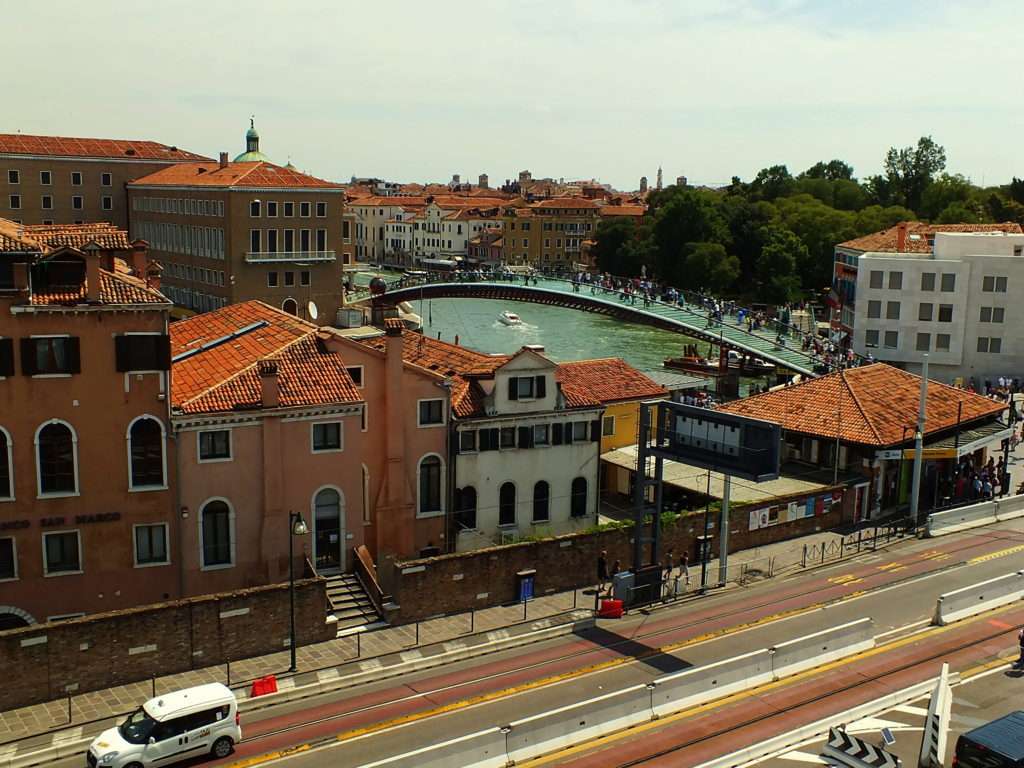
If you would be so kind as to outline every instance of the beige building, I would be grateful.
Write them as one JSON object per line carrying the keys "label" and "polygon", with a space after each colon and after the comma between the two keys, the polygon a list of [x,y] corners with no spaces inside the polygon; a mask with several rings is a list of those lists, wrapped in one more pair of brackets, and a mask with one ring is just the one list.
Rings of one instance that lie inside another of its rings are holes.
{"label": "beige building", "polygon": [[350,219],[346,219],[344,191],[339,185],[270,163],[258,149],[259,137],[252,128],[247,135],[247,151],[230,163],[222,152],[219,162],[184,163],[152,173],[129,184],[132,236],[147,241],[155,258],[164,265],[164,292],[180,306],[197,311],[207,311],[254,298],[321,325],[334,322],[340,304],[345,265],[354,262]]}
{"label": "beige building", "polygon": [[528,265],[541,268],[561,268],[570,269],[580,262],[583,241],[591,237],[600,219],[600,205],[588,199],[576,197],[572,198],[554,198],[519,207],[507,207],[503,218],[504,226],[503,259],[507,265]]}
{"label": "beige building", "polygon": [[126,182],[182,162],[202,161],[208,158],[170,146],[150,141],[95,139],[14,134],[0,134],[0,183],[4,188],[0,203],[0,216],[22,224],[76,224],[105,221],[124,229],[128,227]]}

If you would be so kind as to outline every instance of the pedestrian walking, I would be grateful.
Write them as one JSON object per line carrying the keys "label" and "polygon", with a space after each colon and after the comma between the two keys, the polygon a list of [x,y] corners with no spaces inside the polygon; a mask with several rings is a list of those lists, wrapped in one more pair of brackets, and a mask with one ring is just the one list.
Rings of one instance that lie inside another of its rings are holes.
{"label": "pedestrian walking", "polygon": [[684,579],[685,585],[689,586],[690,582],[689,565],[689,556],[688,552],[684,552],[682,558],[680,566],[680,571]]}
{"label": "pedestrian walking", "polygon": [[599,555],[597,562],[598,591],[603,592],[609,579],[606,551],[602,550]]}
{"label": "pedestrian walking", "polygon": [[1015,666],[1020,667],[1024,666],[1024,626],[1018,631],[1019,657],[1016,663],[1015,661]]}
{"label": "pedestrian walking", "polygon": [[672,594],[672,582],[674,567],[674,549],[670,548],[667,552],[663,570],[663,576],[662,580],[663,586],[663,597]]}

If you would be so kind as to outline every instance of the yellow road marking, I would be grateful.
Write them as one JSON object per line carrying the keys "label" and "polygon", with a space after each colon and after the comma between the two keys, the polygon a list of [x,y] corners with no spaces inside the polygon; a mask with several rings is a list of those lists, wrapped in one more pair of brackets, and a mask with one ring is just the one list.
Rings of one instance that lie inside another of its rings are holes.
{"label": "yellow road marking", "polygon": [[906,567],[901,565],[897,562],[891,562],[881,565],[875,567],[880,570],[884,571],[901,567]]}
{"label": "yellow road marking", "polygon": [[[418,712],[355,729],[335,736],[337,741],[342,742],[373,733],[532,690],[648,658],[653,655],[673,652],[718,638],[821,609],[827,605],[833,605],[864,596],[869,590],[857,590],[835,601],[815,603],[808,606],[768,615],[756,620],[735,625],[682,641],[652,649],[641,654],[606,660],[595,664],[473,697],[452,702],[433,709]],[[229,764],[229,768],[250,768],[311,748],[310,743],[257,756]],[[745,692],[658,719],[655,723],[670,722],[687,713],[692,714],[704,709],[742,699]],[[761,692],[775,687],[779,684],[803,679],[809,672],[822,672],[841,664],[843,660],[769,684],[754,690]],[[1024,544],[1009,549],[973,558],[968,564],[978,563],[1024,550]],[[879,646],[851,659],[865,658],[884,649],[898,648],[904,643],[898,640],[883,646]],[[976,617],[937,629],[942,630],[970,623]],[[902,570],[908,566],[894,563],[889,565],[890,572]],[[909,641],[931,634],[933,630],[903,639]],[[636,732],[643,726],[637,726],[627,732]]]}
{"label": "yellow road marking", "polygon": [[[704,712],[742,701],[791,684],[901,647],[987,618],[984,613],[946,626],[932,628],[923,632],[907,636],[872,648],[859,654],[842,659],[751,689],[698,705],[613,733],[543,756],[518,763],[524,766],[539,766],[597,748]],[[1004,661],[990,662],[990,668]]]}
{"label": "yellow road marking", "polygon": [[1002,557],[1024,551],[1024,544],[1002,550],[974,557],[967,561],[968,564],[975,564],[985,562]]}

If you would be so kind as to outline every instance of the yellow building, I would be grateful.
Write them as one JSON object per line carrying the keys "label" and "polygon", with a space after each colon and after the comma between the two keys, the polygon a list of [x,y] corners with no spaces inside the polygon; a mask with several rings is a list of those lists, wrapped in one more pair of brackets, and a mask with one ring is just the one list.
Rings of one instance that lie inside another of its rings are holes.
{"label": "yellow building", "polygon": [[600,217],[600,206],[592,200],[579,197],[549,199],[519,207],[506,207],[503,218],[504,230],[503,259],[506,264],[527,265],[539,268],[563,267],[569,269],[580,260],[583,241],[592,236]]}
{"label": "yellow building", "polygon": [[602,423],[600,453],[635,444],[637,440],[639,405],[641,401],[666,398],[669,394],[668,390],[619,358],[599,359],[560,363],[559,381],[586,380],[588,394],[599,400],[605,407]]}

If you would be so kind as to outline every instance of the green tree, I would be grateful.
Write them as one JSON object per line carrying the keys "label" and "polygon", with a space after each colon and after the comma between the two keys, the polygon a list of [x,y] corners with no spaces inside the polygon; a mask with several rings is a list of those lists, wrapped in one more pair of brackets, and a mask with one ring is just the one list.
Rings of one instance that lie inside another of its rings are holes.
{"label": "green tree", "polygon": [[853,180],[853,168],[848,164],[838,159],[834,159],[828,162],[819,161],[801,174],[801,177],[810,178],[825,179],[833,181],[838,180]]}
{"label": "green tree", "polygon": [[1014,176],[1008,188],[1010,199],[1017,203],[1024,204],[1024,179],[1019,179]]}
{"label": "green tree", "polygon": [[594,253],[597,265],[601,271],[619,275],[633,276],[639,272],[639,265],[631,264],[631,255],[627,246],[637,235],[637,227],[632,217],[616,217],[601,220],[594,231]]}
{"label": "green tree", "polygon": [[775,165],[761,170],[750,185],[748,192],[752,200],[766,200],[770,201],[791,194],[795,187],[795,181],[785,165]]}
{"label": "green tree", "polygon": [[960,174],[952,175],[944,173],[924,190],[918,212],[921,216],[933,220],[953,203],[966,203],[972,196],[973,187],[967,179]]}
{"label": "green tree", "polygon": [[887,229],[902,221],[909,221],[915,218],[914,212],[900,206],[889,206],[884,208],[879,205],[871,205],[859,211],[854,219],[855,237]]}
{"label": "green tree", "polygon": [[919,209],[923,194],[936,175],[944,170],[946,162],[945,149],[929,136],[919,138],[916,147],[890,148],[886,155],[884,165],[887,180],[898,197],[898,202],[915,211]]}
{"label": "green tree", "polygon": [[686,244],[696,242],[713,242],[724,243],[728,241],[728,230],[717,206],[720,195],[692,190],[680,190],[660,207],[654,220],[652,234],[656,257],[656,272],[665,279],[678,284],[683,283],[685,278],[683,264],[686,254]]}
{"label": "green tree", "polygon": [[833,271],[834,249],[836,244],[857,236],[854,213],[836,210],[807,195],[800,195],[778,201],[777,205],[781,216],[782,225],[798,237],[804,246],[804,251],[796,253],[796,270],[805,288],[821,289],[831,284]]}
{"label": "green tree", "polygon": [[939,215],[936,219],[937,223],[944,224],[971,223],[982,223],[982,218],[974,209],[961,201],[956,201],[949,204]]}
{"label": "green tree", "polygon": [[757,261],[757,276],[759,284],[759,294],[764,300],[778,304],[786,303],[796,298],[800,292],[800,281],[796,274],[797,261],[806,261],[807,257],[806,248],[802,242],[792,231],[779,227],[770,227],[763,237],[765,244]]}
{"label": "green tree", "polygon": [[753,203],[741,196],[728,195],[723,199],[719,209],[729,230],[732,244],[731,251],[738,257],[743,278],[748,281],[754,281],[756,263],[764,244],[764,235],[769,225],[778,221],[779,215],[777,208],[771,203],[763,201]]}
{"label": "green tree", "polygon": [[838,179],[832,182],[833,190],[833,206],[839,210],[852,211],[859,211],[867,205],[869,197],[868,193],[862,185],[855,181],[846,179]]}
{"label": "green tree", "polygon": [[717,295],[729,293],[734,289],[736,281],[740,274],[740,263],[737,257],[727,253],[725,247],[718,243],[699,242],[687,244],[685,263],[688,279],[701,288]]}

